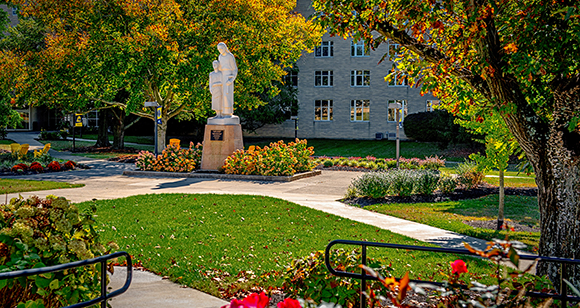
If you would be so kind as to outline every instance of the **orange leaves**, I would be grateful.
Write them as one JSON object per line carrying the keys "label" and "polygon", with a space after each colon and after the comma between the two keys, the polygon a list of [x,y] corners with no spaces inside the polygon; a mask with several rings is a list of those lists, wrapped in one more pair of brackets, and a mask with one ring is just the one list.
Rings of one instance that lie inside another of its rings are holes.
{"label": "orange leaves", "polygon": [[517,52],[518,49],[516,45],[512,42],[503,47],[503,48],[507,54],[511,54]]}

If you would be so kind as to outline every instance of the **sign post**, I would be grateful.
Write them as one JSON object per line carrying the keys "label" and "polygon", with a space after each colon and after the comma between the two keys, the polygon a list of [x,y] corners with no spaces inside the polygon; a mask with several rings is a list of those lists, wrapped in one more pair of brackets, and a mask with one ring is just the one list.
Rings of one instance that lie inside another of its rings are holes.
{"label": "sign post", "polygon": [[83,115],[79,113],[75,113],[74,117],[73,134],[73,148],[72,152],[76,152],[75,131],[76,127],[81,127],[82,129],[83,123]]}
{"label": "sign post", "polygon": [[155,155],[157,158],[158,152],[158,124],[159,126],[162,122],[161,116],[162,110],[162,106],[156,106],[155,109]]}

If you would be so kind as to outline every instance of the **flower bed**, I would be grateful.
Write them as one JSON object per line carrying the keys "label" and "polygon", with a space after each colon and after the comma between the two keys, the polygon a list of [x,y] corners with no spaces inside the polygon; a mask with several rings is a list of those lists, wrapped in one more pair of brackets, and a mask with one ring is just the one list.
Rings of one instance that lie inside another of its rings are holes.
{"label": "flower bed", "polygon": [[238,150],[226,159],[223,169],[225,173],[230,174],[253,175],[276,176],[291,176],[298,172],[304,172],[313,170],[313,165],[309,157],[314,154],[313,147],[308,147],[306,140],[295,139],[297,141],[286,144],[282,141],[274,142],[269,145],[262,148],[255,146],[251,146],[246,150]]}
{"label": "flower bed", "polygon": [[[356,170],[387,170],[396,168],[396,159],[386,158],[377,158],[372,156],[362,157],[330,157],[322,156],[314,159],[314,164],[319,168],[332,168]],[[445,165],[445,160],[436,157],[426,157],[425,159],[413,158],[408,159],[401,157],[399,160],[399,168],[404,169],[422,169],[437,170]]]}
{"label": "flower bed", "polygon": [[48,152],[50,149],[50,144],[46,144],[44,148],[40,150],[28,151],[28,146],[26,145],[21,146],[17,144],[14,144],[14,151],[7,153],[0,153],[0,174],[14,174],[18,175],[42,173],[43,172],[56,172],[75,169],[79,167],[87,169],[88,167],[83,165],[79,165],[73,161],[60,162],[54,159]]}
{"label": "flower bed", "polygon": [[191,141],[189,148],[181,148],[178,142],[172,142],[162,152],[162,154],[156,157],[153,153],[146,151],[141,151],[135,164],[137,168],[143,171],[153,171],[176,172],[190,172],[199,167],[200,165],[202,150],[202,146],[199,142],[196,146]]}

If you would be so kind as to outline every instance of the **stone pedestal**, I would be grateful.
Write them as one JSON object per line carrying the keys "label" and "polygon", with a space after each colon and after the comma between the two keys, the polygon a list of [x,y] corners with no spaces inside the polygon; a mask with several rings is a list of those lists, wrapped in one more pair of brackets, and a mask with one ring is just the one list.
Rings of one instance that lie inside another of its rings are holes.
{"label": "stone pedestal", "polygon": [[243,149],[243,138],[241,126],[240,124],[217,125],[211,124],[207,124],[205,128],[201,166],[201,170],[213,171],[217,170],[224,165],[225,159],[239,149]]}

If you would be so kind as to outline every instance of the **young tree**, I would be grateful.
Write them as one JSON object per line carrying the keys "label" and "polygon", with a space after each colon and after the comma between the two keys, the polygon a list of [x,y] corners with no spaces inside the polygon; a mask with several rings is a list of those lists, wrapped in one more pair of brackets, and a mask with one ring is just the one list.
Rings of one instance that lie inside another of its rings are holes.
{"label": "young tree", "polygon": [[[294,3],[282,0],[269,1],[183,0],[96,0],[92,1],[62,0],[57,7],[51,0],[14,0],[23,16],[33,18],[46,28],[47,51],[39,56],[28,83],[33,101],[63,105],[73,109],[86,110],[85,106],[116,106],[126,111],[153,120],[154,116],[150,110],[143,110],[144,101],[156,101],[162,108],[162,118],[159,127],[159,150],[164,149],[168,119],[175,117],[186,119],[203,119],[211,114],[209,93],[207,89],[208,75],[212,69],[211,62],[217,58],[217,42],[224,41],[235,56],[240,71],[236,81],[236,108],[253,109],[265,104],[257,94],[267,92],[273,97],[279,90],[271,81],[279,80],[285,74],[283,68],[295,62],[303,49],[312,47],[320,36],[319,32],[301,16],[292,13]],[[121,88],[130,93],[125,102],[115,101],[116,97]]]}
{"label": "young tree", "polygon": [[[423,91],[432,91],[454,112],[472,108],[472,104],[479,104],[476,98],[480,96],[485,99],[479,107],[482,113],[498,113],[534,167],[538,189],[538,199],[541,216],[541,235],[539,251],[541,255],[580,259],[580,133],[578,124],[580,116],[580,9],[578,1],[512,0],[444,0],[438,1],[392,0],[314,0],[314,8],[319,11],[318,20],[335,34],[365,39],[368,44],[375,47],[390,40],[403,46],[396,65],[398,69],[390,74],[407,74],[412,83],[422,84]],[[543,263],[538,265],[538,273],[547,274],[557,285],[559,266]],[[580,285],[580,269],[570,267],[567,271],[576,287]]]}

